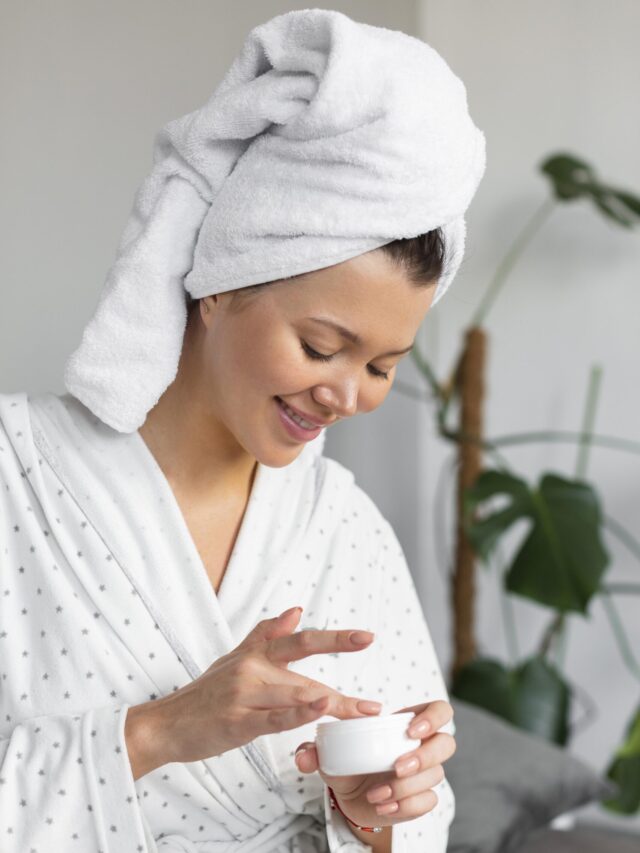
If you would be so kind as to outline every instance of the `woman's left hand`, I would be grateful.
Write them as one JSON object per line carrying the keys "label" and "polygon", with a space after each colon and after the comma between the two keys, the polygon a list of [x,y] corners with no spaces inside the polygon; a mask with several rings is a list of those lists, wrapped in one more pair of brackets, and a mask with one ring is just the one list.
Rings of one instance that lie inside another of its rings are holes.
{"label": "woman's left hand", "polygon": [[[432,810],[438,802],[438,797],[431,789],[442,781],[445,775],[442,764],[455,753],[456,745],[454,737],[438,730],[453,718],[453,710],[450,704],[443,700],[404,708],[392,713],[416,712],[408,727],[409,735],[419,738],[419,746],[400,756],[394,764],[395,770],[347,776],[330,776],[320,771],[315,742],[305,742],[299,746],[295,756],[296,765],[301,772],[310,773],[317,770],[326,785],[332,788],[340,807],[349,818],[360,826],[385,826],[416,818]],[[410,759],[416,759],[415,766],[402,771],[402,765]],[[415,731],[419,723],[428,723],[426,731]]]}

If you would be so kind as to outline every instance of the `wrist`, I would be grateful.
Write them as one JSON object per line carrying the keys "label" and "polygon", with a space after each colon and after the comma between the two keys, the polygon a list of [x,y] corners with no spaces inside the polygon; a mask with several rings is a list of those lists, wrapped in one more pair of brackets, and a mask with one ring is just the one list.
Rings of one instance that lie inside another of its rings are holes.
{"label": "wrist", "polygon": [[128,708],[125,721],[124,734],[134,781],[168,762],[163,750],[164,734],[165,730],[161,720],[160,709],[158,705],[159,699],[149,702],[139,704]]}
{"label": "wrist", "polygon": [[371,831],[373,827],[367,829],[363,828],[349,818],[344,812],[336,794],[332,791],[331,787],[327,785],[329,800],[332,809],[340,812],[345,820],[347,826],[352,835],[364,844],[374,853],[391,853],[392,837],[392,826],[377,827],[379,831],[375,832]]}
{"label": "wrist", "polygon": [[383,827],[381,832],[375,834],[363,831],[350,824],[347,824],[351,833],[360,841],[364,844],[368,845],[371,849],[372,853],[391,853],[392,849],[392,825]]}
{"label": "wrist", "polygon": [[337,796],[331,787],[327,786],[331,808],[340,812],[351,827],[365,833],[373,833],[377,834],[381,833],[383,828],[378,826],[372,827],[364,826],[360,825],[347,816],[339,802]]}

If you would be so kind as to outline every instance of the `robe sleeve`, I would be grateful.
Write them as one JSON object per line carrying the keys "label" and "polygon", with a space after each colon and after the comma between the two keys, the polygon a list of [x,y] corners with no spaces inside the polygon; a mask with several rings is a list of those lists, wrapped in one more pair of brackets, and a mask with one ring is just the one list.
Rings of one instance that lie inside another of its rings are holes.
{"label": "robe sleeve", "polygon": [[[450,700],[423,610],[401,545],[392,527],[371,503],[374,516],[371,522],[379,543],[375,568],[375,580],[378,592],[377,621],[371,628],[375,633],[376,654],[372,655],[362,674],[363,695],[382,702],[382,714],[389,714],[408,706],[434,701],[438,699]],[[392,853],[415,853],[418,849],[430,853],[446,853],[450,826],[455,814],[455,796],[445,776],[444,780],[432,789],[439,799],[436,806],[429,812],[414,819],[393,824],[392,837]],[[327,790],[325,785],[325,814],[330,853],[368,853],[372,850],[350,831],[348,822],[336,811],[331,809]],[[455,735],[455,724],[453,719],[438,730]]]}
{"label": "robe sleeve", "polygon": [[78,850],[111,853],[195,853],[196,849],[188,840],[173,836],[160,839],[156,845],[139,802],[124,736],[124,726],[128,704],[104,706],[75,715],[46,715],[30,718],[15,726],[8,737],[0,740],[0,848],[3,853],[17,853]]}

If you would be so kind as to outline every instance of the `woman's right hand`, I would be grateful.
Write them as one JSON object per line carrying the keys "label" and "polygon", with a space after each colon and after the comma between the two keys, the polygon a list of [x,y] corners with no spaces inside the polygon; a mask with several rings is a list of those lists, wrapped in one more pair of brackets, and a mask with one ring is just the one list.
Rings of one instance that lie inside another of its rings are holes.
{"label": "woman's right hand", "polygon": [[[350,639],[353,630],[303,630],[293,634],[303,609],[293,607],[277,617],[260,621],[237,647],[217,660],[199,677],[174,693],[152,703],[159,715],[160,724],[156,728],[157,747],[162,756],[160,763],[191,762],[216,756],[250,742],[260,735],[294,729],[327,714],[342,719],[373,715],[381,710],[380,704],[344,695],[324,684],[288,670],[288,663],[315,654],[357,651],[368,647],[375,636],[369,632],[364,644],[353,644]],[[325,698],[319,709],[310,707],[310,702]]]}

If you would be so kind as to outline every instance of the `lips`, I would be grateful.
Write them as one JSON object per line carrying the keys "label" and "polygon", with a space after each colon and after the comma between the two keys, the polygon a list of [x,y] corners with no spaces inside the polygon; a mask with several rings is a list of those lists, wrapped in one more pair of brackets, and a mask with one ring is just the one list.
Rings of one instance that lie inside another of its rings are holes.
{"label": "lips", "polygon": [[313,424],[318,427],[324,427],[334,422],[331,420],[329,421],[321,419],[316,416],[311,415],[299,409],[278,397],[275,398],[282,403],[283,403],[295,413],[305,420]]}

